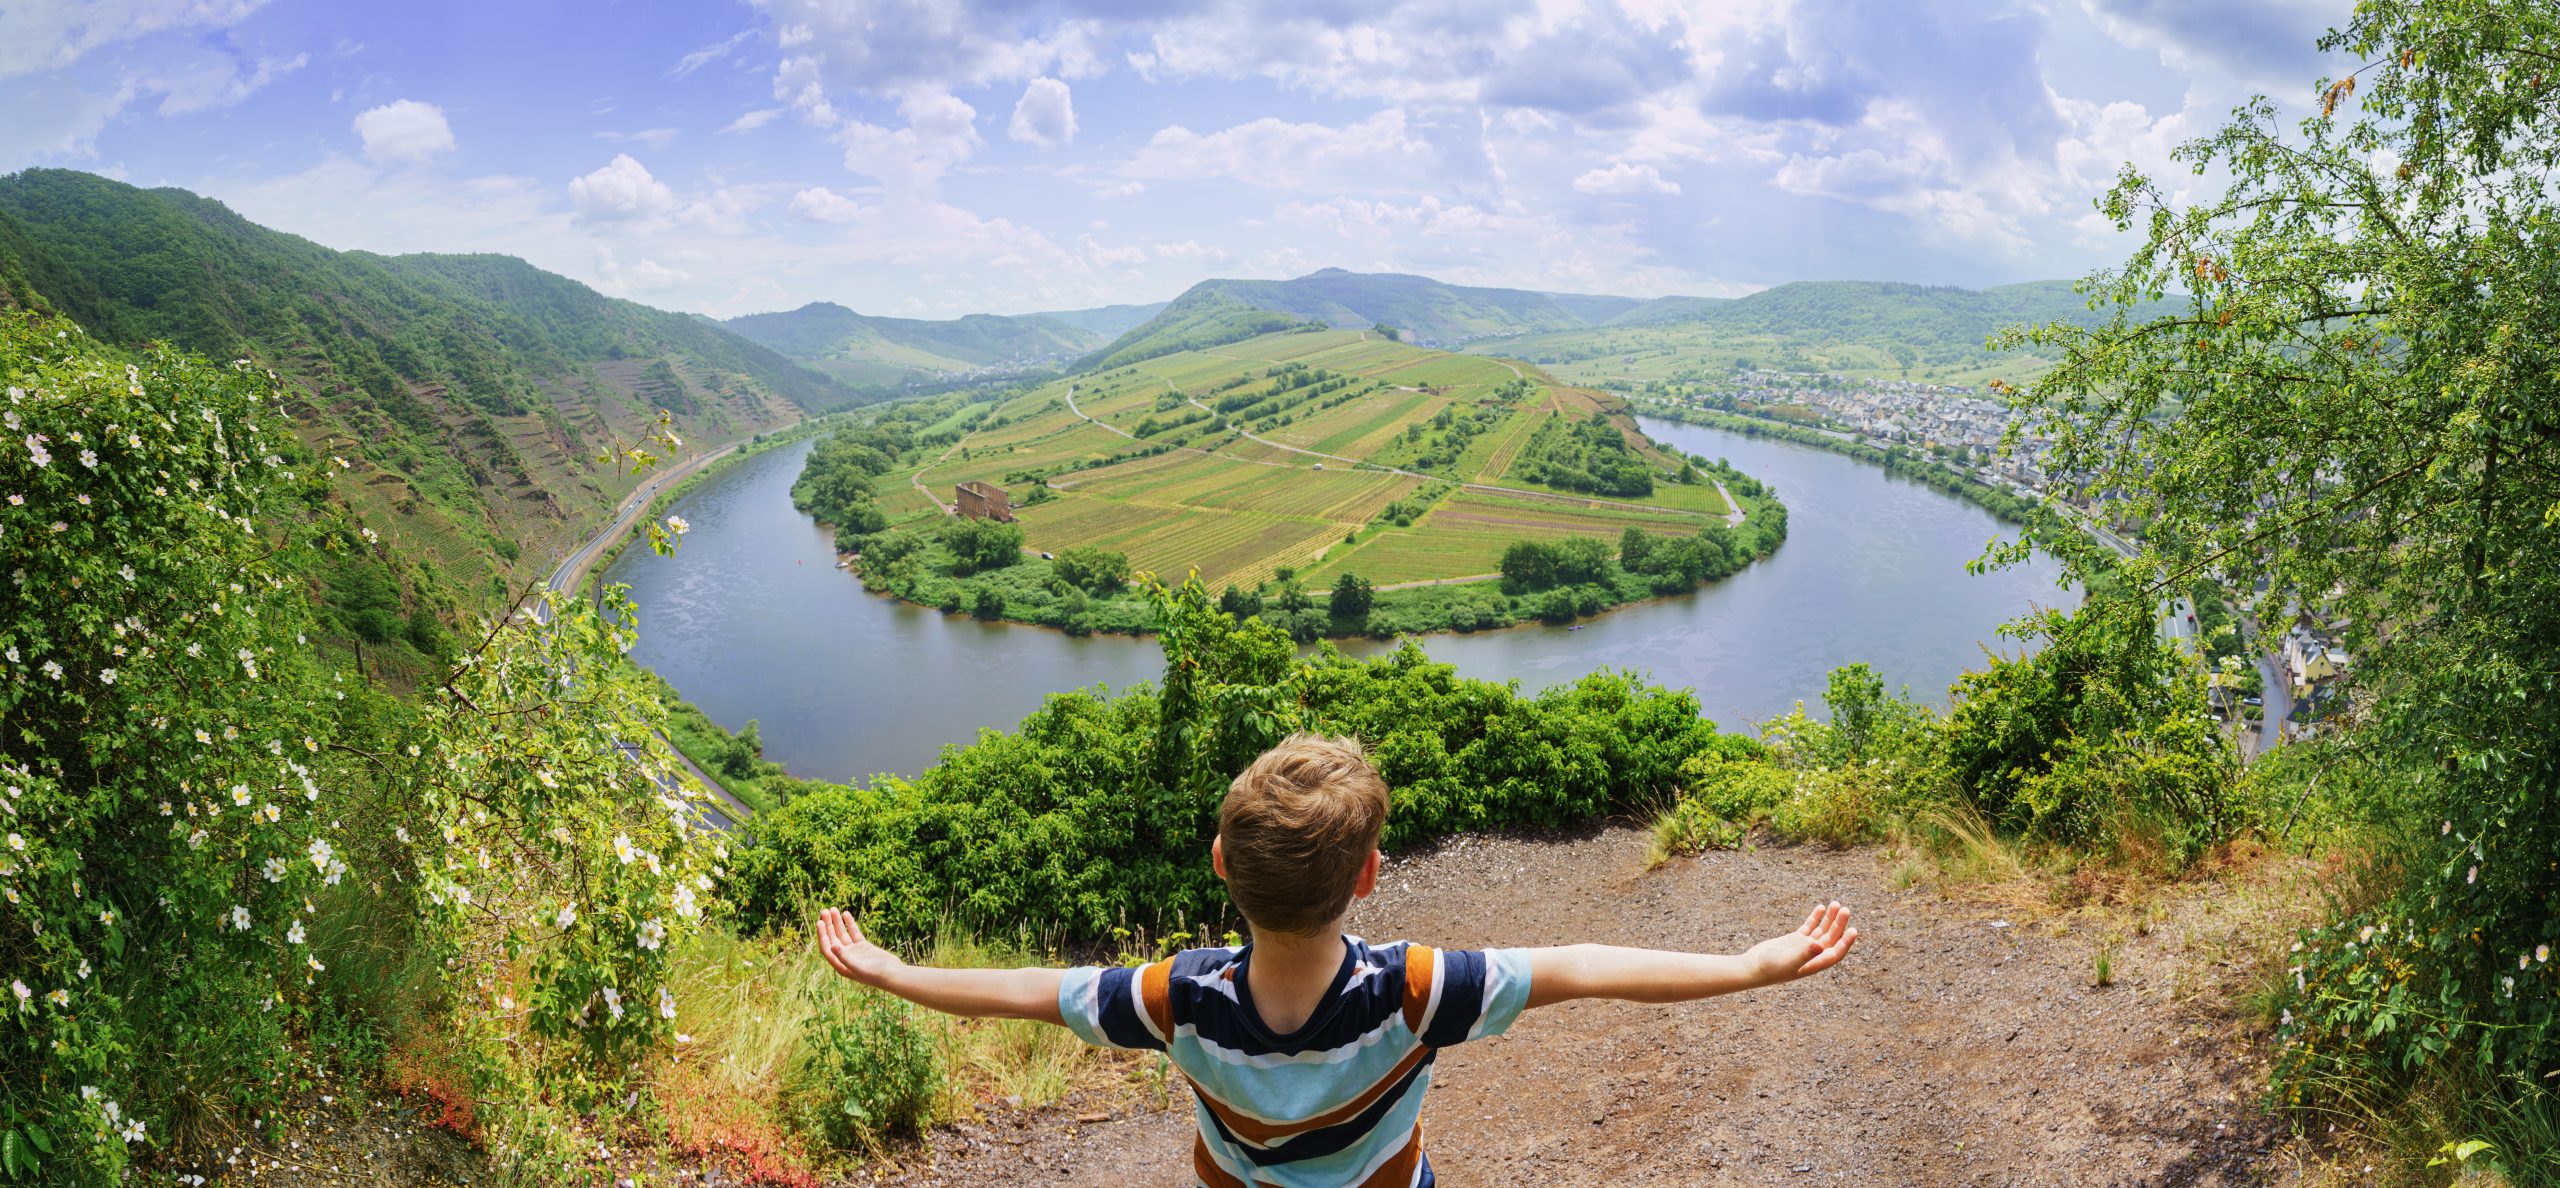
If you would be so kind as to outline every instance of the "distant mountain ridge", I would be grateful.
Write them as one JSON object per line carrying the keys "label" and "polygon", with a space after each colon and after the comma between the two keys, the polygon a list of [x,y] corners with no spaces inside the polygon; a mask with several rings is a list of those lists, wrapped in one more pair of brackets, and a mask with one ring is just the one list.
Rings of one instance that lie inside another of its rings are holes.
{"label": "distant mountain ridge", "polygon": [[1451,345],[1480,337],[1591,326],[1645,304],[1637,298],[1453,285],[1416,274],[1360,273],[1328,267],[1292,280],[1211,279],[1194,285],[1148,322],[1132,328],[1093,359],[1100,367],[1198,345],[1222,323],[1240,339],[1273,328],[1234,312],[1247,308],[1329,328],[1364,329],[1381,324],[1393,327],[1406,339],[1424,345]]}
{"label": "distant mountain ridge", "polygon": [[1868,347],[1889,358],[1949,357],[1951,348],[1981,356],[1983,338],[2009,323],[2096,319],[2066,281],[2038,281],[1979,290],[1892,282],[1819,281],[1784,284],[1740,298],[1672,296],[1651,299],[1460,286],[1408,274],[1361,274],[1330,268],[1285,281],[1214,279],[1197,283],[1157,314],[1082,361],[1086,369],[1116,366],[1183,350],[1200,349],[1296,326],[1361,329],[1384,324],[1416,344],[1461,347],[1473,353],[1501,353],[1513,343],[1553,355],[1564,339],[1591,338],[1590,352],[1616,348],[1593,338],[1609,331],[1662,327],[1739,338],[1821,338]]}
{"label": "distant mountain ridge", "polygon": [[508,256],[345,253],[257,225],[218,202],[178,189],[146,190],[76,170],[30,170],[0,177],[0,305],[58,311],[101,340],[128,348],[159,340],[219,358],[248,357],[286,380],[297,431],[321,453],[343,455],[357,466],[342,490],[365,518],[471,600],[523,579],[588,529],[637,481],[626,466],[596,461],[618,442],[638,442],[658,408],[673,412],[678,435],[703,446],[793,422],[809,413],[859,402],[864,395],[706,321],[613,298]]}
{"label": "distant mountain ridge", "polygon": [[937,378],[955,373],[1028,371],[1060,367],[1162,311],[1166,303],[1014,315],[973,314],[945,321],[865,315],[833,302],[814,302],[794,310],[744,315],[721,323],[729,330],[857,386],[894,387],[917,378]]}

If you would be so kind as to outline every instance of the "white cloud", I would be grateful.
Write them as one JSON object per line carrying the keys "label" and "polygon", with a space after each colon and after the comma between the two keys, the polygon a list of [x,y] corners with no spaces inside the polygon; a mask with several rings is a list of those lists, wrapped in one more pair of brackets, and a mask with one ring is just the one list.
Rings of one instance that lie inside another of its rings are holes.
{"label": "white cloud", "polygon": [[1151,179],[1229,178],[1260,186],[1287,189],[1341,187],[1373,190],[1417,184],[1428,171],[1433,152],[1428,142],[1409,134],[1404,111],[1390,108],[1359,122],[1339,128],[1319,123],[1293,123],[1268,116],[1204,136],[1178,124],[1160,130],[1120,171],[1125,177]]}
{"label": "white cloud", "polygon": [[2323,62],[2316,43],[2324,29],[2347,24],[2353,5],[2347,0],[2257,0],[2241,5],[2212,0],[2080,0],[2093,22],[2122,46],[2155,50],[2164,64],[2203,79],[2225,82],[2297,102],[2313,92],[2315,80],[2325,73],[2340,73],[2338,61]]}
{"label": "white cloud", "polygon": [[668,78],[682,78],[709,64],[727,58],[752,35],[753,29],[745,29],[724,40],[688,53],[665,73]]}
{"label": "white cloud", "polygon": [[1131,267],[1145,263],[1149,255],[1147,249],[1133,245],[1115,248],[1103,245],[1090,234],[1079,236],[1078,244],[1087,260],[1098,266],[1121,268]]}
{"label": "white cloud", "polygon": [[694,278],[689,273],[667,266],[652,258],[643,257],[628,264],[622,263],[618,254],[612,246],[599,244],[596,248],[596,260],[592,274],[596,279],[598,288],[611,295],[620,296],[662,293],[681,288]]}
{"label": "white cloud", "polygon": [[293,173],[253,180],[209,176],[188,187],[224,202],[248,219],[342,250],[365,250],[388,254],[424,251],[494,251],[518,255],[544,268],[573,275],[582,274],[586,260],[568,216],[534,179],[499,175],[452,180],[433,173],[396,172],[334,154],[320,164]]}
{"label": "white cloud", "polygon": [[608,143],[637,143],[653,149],[662,149],[679,135],[679,131],[671,127],[661,127],[629,132],[607,130],[595,133],[595,138]]}
{"label": "white cloud", "polygon": [[660,218],[676,211],[678,200],[670,188],[652,176],[642,164],[627,154],[617,154],[607,165],[569,182],[569,191],[573,204],[583,219],[598,222],[616,222]]}
{"label": "white cloud", "polygon": [[1345,197],[1318,203],[1291,202],[1276,210],[1274,218],[1284,224],[1322,228],[1347,237],[1389,238],[1412,235],[1440,237],[1479,235],[1529,229],[1528,220],[1496,214],[1471,205],[1448,205],[1432,195],[1411,204],[1367,201]]}
{"label": "white cloud", "polygon": [[108,123],[137,97],[137,86],[131,80],[108,92],[94,93],[75,86],[53,84],[45,80],[0,84],[0,111],[10,112],[10,119],[0,119],[0,173],[43,162],[94,158],[96,138]]}
{"label": "white cloud", "polygon": [[811,187],[799,191],[791,200],[789,208],[793,213],[816,222],[842,223],[854,221],[865,213],[866,208],[852,199],[825,187]]}
{"label": "white cloud", "polygon": [[68,66],[92,50],[173,29],[231,27],[261,8],[265,0],[13,0],[0,8],[0,78]]}
{"label": "white cloud", "polygon": [[356,117],[352,125],[362,141],[365,156],[379,161],[415,163],[455,148],[456,141],[440,107],[404,98],[383,106],[367,110]]}
{"label": "white cloud", "polygon": [[1089,75],[1101,68],[1096,45],[1110,16],[1108,4],[1101,15],[1063,17],[1036,31],[1025,31],[1020,17],[953,0],[755,0],[774,17],[780,47],[807,61],[809,74],[875,96],[976,87],[1050,74],[1071,78]]}
{"label": "white cloud", "polygon": [[1078,128],[1069,86],[1056,78],[1034,78],[1026,87],[1013,112],[1008,134],[1014,140],[1049,148],[1061,146],[1072,140]]}
{"label": "white cloud", "polygon": [[809,124],[822,127],[834,125],[840,117],[826,96],[820,58],[804,54],[786,58],[778,65],[772,86],[773,98],[782,102]]}
{"label": "white cloud", "polygon": [[835,136],[844,147],[844,166],[851,171],[879,179],[886,185],[907,190],[929,190],[950,167],[969,158],[983,142],[975,127],[975,108],[947,92],[921,91],[902,97],[897,109],[908,125],[899,129],[848,119]]}
{"label": "white cloud", "polygon": [[1620,162],[1604,168],[1596,168],[1577,177],[1572,184],[1574,190],[1582,193],[1600,195],[1627,195],[1645,193],[1675,195],[1680,193],[1680,185],[1662,178],[1655,166]]}
{"label": "white cloud", "polygon": [[729,124],[718,130],[718,135],[748,132],[762,127],[780,115],[784,109],[778,108],[752,109],[740,115]]}
{"label": "white cloud", "polygon": [[235,105],[277,79],[304,67],[309,61],[308,53],[286,58],[262,58],[244,72],[230,60],[218,60],[196,70],[155,83],[164,93],[158,112],[164,117]]}

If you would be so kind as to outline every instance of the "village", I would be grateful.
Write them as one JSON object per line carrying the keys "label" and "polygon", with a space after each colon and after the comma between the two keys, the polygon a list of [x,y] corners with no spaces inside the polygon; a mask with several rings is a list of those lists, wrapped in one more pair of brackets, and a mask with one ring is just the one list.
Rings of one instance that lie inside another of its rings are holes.
{"label": "village", "polygon": [[[2053,442],[2039,433],[2021,432],[2004,455],[2002,447],[2017,416],[2000,401],[1970,386],[1745,368],[1711,391],[1688,394],[1691,403],[1797,424],[1850,442],[1926,453],[1994,488],[2030,499],[2043,499],[2054,487],[2047,462]],[[2211,706],[2218,718],[2261,723],[2262,749],[2315,730],[2334,704],[2354,663],[2344,639],[2352,624],[2319,611],[2295,606],[2287,619],[2266,625],[2179,599],[2170,609],[2170,635],[2190,641],[2208,664],[2217,651],[2244,656],[2239,673],[2215,672],[2211,682]],[[2065,499],[2094,525],[2112,524],[2110,492],[2083,499],[2066,492]],[[2218,621],[2228,621],[2235,638],[2218,648],[2202,635]],[[2222,591],[2233,611],[2263,590]]]}

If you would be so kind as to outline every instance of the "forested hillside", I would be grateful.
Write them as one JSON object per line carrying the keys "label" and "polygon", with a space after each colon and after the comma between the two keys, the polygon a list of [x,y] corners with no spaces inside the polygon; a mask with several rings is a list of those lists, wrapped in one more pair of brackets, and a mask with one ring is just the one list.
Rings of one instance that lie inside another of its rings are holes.
{"label": "forested hillside", "polygon": [[1384,324],[1409,340],[1428,345],[1460,342],[1480,337],[1576,327],[1598,323],[1644,304],[1633,298],[1458,286],[1415,275],[1357,273],[1330,268],[1286,281],[1208,280],[1193,286],[1151,320],[1128,331],[1099,357],[1096,366],[1110,366],[1182,350],[1237,340],[1281,327],[1285,321],[1308,322],[1339,329],[1365,329]]}
{"label": "forested hillside", "polygon": [[1263,334],[1299,328],[1322,329],[1324,324],[1259,307],[1208,283],[1191,288],[1148,321],[1131,329],[1084,361],[1082,370],[1106,369],[1186,351],[1234,343]]}
{"label": "forested hillside", "polygon": [[1983,344],[1991,334],[2014,324],[2089,319],[2087,304],[2065,281],[2040,281],[1981,290],[1885,282],[1835,281],[1790,283],[1739,299],[1675,296],[1650,299],[1455,286],[1423,277],[1327,269],[1287,281],[1210,280],[1197,284],[1147,322],[1131,329],[1088,362],[1106,368],[1179,351],[1237,341],[1300,321],[1341,329],[1389,328],[1408,341],[1557,364],[1624,355],[1650,355],[1684,366],[1726,370],[1738,363],[1846,370],[1884,370],[1978,365],[1990,357]]}
{"label": "forested hillside", "polygon": [[851,385],[878,387],[899,385],[908,380],[977,369],[1024,370],[1062,363],[1103,343],[1105,334],[1047,315],[1005,316],[978,314],[942,321],[869,316],[830,302],[815,302],[791,311],[745,315],[723,323],[727,329],[790,357],[800,359]]}
{"label": "forested hillside", "polygon": [[[1476,341],[1465,349],[1570,367],[1560,375],[1583,382],[1632,383],[1663,379],[1710,380],[1750,368],[1875,374],[1896,378],[1971,381],[1982,368],[1997,366],[2019,379],[2041,372],[2043,361],[2017,352],[1994,353],[1985,342],[2007,326],[2061,322],[2089,325],[2099,319],[2066,281],[2039,281],[1979,290],[1887,282],[1825,281],[1789,283],[1736,299],[1664,297],[1620,311],[1603,325]],[[2156,303],[2136,311],[2150,317],[2166,309]]]}
{"label": "forested hillside", "polygon": [[641,442],[661,409],[690,448],[707,447],[861,399],[858,393],[708,322],[615,299],[507,256],[384,255],[337,251],[253,224],[219,203],[178,189],[146,190],[74,170],[28,170],[0,181],[0,301],[66,314],[102,341],[128,346],[157,341],[274,370],[286,382],[295,432],[317,452],[347,460],[346,497],[359,517],[397,545],[409,602],[468,605],[539,570],[634,485],[629,466],[609,460],[619,446]]}

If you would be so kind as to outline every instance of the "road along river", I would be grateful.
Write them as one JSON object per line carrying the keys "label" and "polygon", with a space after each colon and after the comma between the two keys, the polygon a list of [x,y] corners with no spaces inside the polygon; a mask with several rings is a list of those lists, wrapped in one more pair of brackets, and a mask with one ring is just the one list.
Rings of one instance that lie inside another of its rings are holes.
{"label": "road along river", "polygon": [[[1119,688],[1158,677],[1162,658],[1150,639],[1070,637],[1038,627],[974,622],[861,591],[857,578],[834,568],[830,535],[791,506],[788,493],[810,442],[752,456],[700,485],[676,509],[692,526],[674,557],[627,549],[605,576],[631,585],[643,619],[635,656],[726,727],[759,720],[767,755],[800,776],[840,780],[880,772],[911,774],[930,764],[942,746],[1015,724],[1051,692],[1099,684]],[[1542,689],[1608,666],[1641,670],[1662,683],[1694,688],[1708,716],[1735,730],[1819,698],[1828,670],[1861,659],[1923,699],[1942,705],[1948,683],[2001,641],[1995,627],[2032,606],[2075,603],[2049,562],[1977,577],[1963,568],[2002,527],[1982,509],[1834,453],[1697,426],[1644,420],[1645,432],[1674,448],[1725,459],[1778,490],[1790,513],[1790,537],[1774,556],[1698,593],[1626,607],[1579,625],[1426,637],[1426,650],[1467,674]],[[1350,640],[1345,650],[1374,655],[1392,644]]]}

